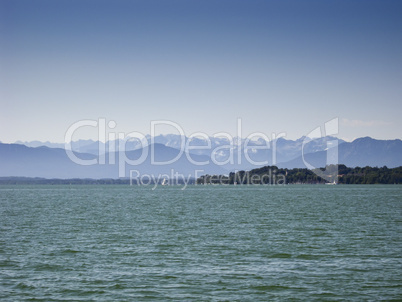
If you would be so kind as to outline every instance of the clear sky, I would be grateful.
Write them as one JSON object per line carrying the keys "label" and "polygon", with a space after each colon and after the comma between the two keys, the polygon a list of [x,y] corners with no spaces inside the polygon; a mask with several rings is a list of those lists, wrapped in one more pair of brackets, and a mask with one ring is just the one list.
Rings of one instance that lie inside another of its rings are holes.
{"label": "clear sky", "polygon": [[[183,0],[110,1],[62,0],[0,0],[0,141],[7,142],[36,140],[62,142],[69,126],[79,120],[105,118],[116,122],[115,133],[137,131],[150,134],[150,120],[167,119],[179,124],[187,135],[199,131],[210,134],[224,131],[236,135],[237,117],[242,119],[243,137],[255,130],[266,134],[286,132],[289,139],[296,139],[337,116],[340,123],[339,137],[349,140],[363,136],[385,139],[402,138],[402,1],[339,0],[331,1]],[[88,138],[96,132],[82,130],[75,138]]]}

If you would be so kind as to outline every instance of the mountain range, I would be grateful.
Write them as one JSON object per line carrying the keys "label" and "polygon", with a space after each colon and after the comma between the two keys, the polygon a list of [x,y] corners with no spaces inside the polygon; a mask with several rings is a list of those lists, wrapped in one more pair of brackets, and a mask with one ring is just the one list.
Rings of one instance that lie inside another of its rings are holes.
{"label": "mountain range", "polygon": [[[242,140],[231,142],[225,138],[212,138],[208,139],[182,137],[178,135],[161,135],[153,138],[147,137],[145,142],[133,140],[129,141],[112,141],[105,144],[90,140],[72,142],[70,156],[85,161],[95,160],[99,163],[92,165],[81,165],[72,161],[67,154],[63,144],[58,144],[37,141],[11,144],[0,143],[0,177],[13,176],[37,177],[52,178],[107,178],[130,177],[130,169],[136,175],[170,175],[178,173],[186,177],[190,175],[196,177],[205,174],[227,174],[232,171],[239,170],[247,170],[267,165],[275,165],[281,168],[312,168],[323,167],[327,164],[334,163],[327,160],[328,154],[337,155],[337,162],[352,167],[360,166],[397,167],[402,165],[402,141],[398,139],[394,140],[378,140],[367,137],[357,139],[352,142],[346,142],[330,136],[312,140],[308,140],[304,137],[294,141],[281,138],[274,141],[266,141],[261,138],[253,141]],[[181,145],[186,145],[182,153],[179,149]],[[124,146],[126,150],[119,150],[119,146]],[[199,166],[195,163],[206,163]],[[162,163],[173,161],[167,165]]]}

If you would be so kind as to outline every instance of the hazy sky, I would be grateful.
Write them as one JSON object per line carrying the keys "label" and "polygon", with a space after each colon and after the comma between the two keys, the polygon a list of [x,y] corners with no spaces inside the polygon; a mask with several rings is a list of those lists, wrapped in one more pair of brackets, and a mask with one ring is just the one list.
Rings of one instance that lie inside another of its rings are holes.
{"label": "hazy sky", "polygon": [[[242,119],[243,137],[256,130],[268,134],[286,132],[289,139],[298,138],[335,117],[340,119],[339,137],[349,140],[366,135],[381,139],[402,138],[402,1],[372,1],[362,0],[312,1],[162,0],[158,1],[40,0],[1,0],[0,5],[0,141],[35,140],[62,142],[69,126],[79,120],[104,118],[115,121],[117,125],[113,132],[138,132],[149,134],[151,120],[166,119],[179,124],[187,135],[199,131],[210,134],[224,131],[236,135],[237,117]],[[96,128],[87,127],[76,132],[74,139],[94,137]],[[175,132],[170,130],[160,128],[160,132]]]}

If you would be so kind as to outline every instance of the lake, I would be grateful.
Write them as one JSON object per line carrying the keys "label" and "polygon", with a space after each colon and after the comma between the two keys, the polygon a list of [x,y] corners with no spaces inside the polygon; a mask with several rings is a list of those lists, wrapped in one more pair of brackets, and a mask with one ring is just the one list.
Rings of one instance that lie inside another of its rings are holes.
{"label": "lake", "polygon": [[323,301],[402,300],[402,185],[360,185],[214,186],[190,186],[183,190],[176,186],[158,187],[155,191],[148,187],[121,185],[62,186],[42,185],[2,185],[0,189],[0,301],[113,301],[271,301],[294,300]]}

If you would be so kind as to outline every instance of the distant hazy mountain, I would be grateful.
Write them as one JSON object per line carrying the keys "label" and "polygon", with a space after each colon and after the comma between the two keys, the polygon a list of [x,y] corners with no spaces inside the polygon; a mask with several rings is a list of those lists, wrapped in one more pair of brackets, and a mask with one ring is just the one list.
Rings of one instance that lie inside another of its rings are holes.
{"label": "distant hazy mountain", "polygon": [[[64,149],[57,148],[39,147],[35,148],[17,144],[0,144],[0,176],[17,176],[38,177],[53,178],[57,177],[62,178],[70,178],[74,177],[87,178],[97,175],[99,179],[106,177],[110,174],[104,166],[103,169],[98,169],[94,166],[86,167],[74,164],[67,156]],[[78,156],[82,159],[91,159],[95,156],[88,154],[81,154]]]}
{"label": "distant hazy mountain", "polygon": [[64,143],[53,143],[48,141],[44,142],[38,141],[24,141],[26,142],[20,141],[16,141],[15,144],[20,144],[24,145],[28,147],[38,147],[45,146],[51,148],[64,148]]}
{"label": "distant hazy mountain", "polygon": [[[237,160],[235,164],[227,164],[224,168],[231,169],[251,169],[256,167],[246,159],[250,158],[255,162],[267,162],[267,164],[272,164],[280,162],[286,162],[296,158],[302,153],[302,146],[305,138],[303,137],[294,141],[281,138],[275,141],[266,141],[262,138],[252,141],[247,141],[241,138],[239,146],[236,138],[231,142],[225,138],[220,138],[208,137],[209,143],[206,139],[196,137],[190,138],[172,134],[167,135],[160,135],[152,138],[148,135],[143,143],[134,139],[109,141],[105,143],[89,140],[81,140],[72,142],[71,146],[73,151],[81,153],[85,153],[97,155],[117,151],[121,151],[119,147],[122,146],[125,151],[131,151],[143,148],[151,144],[159,144],[179,150],[182,144],[187,146],[186,151],[194,154],[212,157],[221,163],[232,157],[237,159],[241,158],[240,165]],[[315,139],[307,143],[304,148],[304,152],[308,153],[327,150],[328,146],[327,142],[337,138],[327,137]],[[32,142],[24,142],[26,146],[36,147],[41,146],[64,148],[64,144],[42,143],[36,141]],[[210,148],[206,149],[200,148],[193,148],[199,146],[207,146],[210,142]],[[338,139],[339,144],[343,143],[343,140]]]}
{"label": "distant hazy mountain", "polygon": [[[0,176],[16,176],[58,178],[119,178],[119,171],[126,171],[121,176],[130,177],[130,170],[135,170],[142,174],[170,174],[172,170],[184,175],[194,175],[197,169],[199,174],[226,174],[230,171],[241,170],[248,170],[262,166],[275,164],[273,154],[276,148],[276,165],[283,168],[308,168],[301,157],[304,138],[294,141],[282,139],[278,139],[275,145],[261,140],[249,143],[246,150],[244,140],[241,146],[230,145],[224,139],[214,140],[212,149],[218,147],[215,153],[211,154],[211,150],[203,149],[188,150],[175,161],[167,165],[152,164],[151,159],[152,153],[156,162],[166,162],[175,158],[180,151],[167,145],[177,146],[181,142],[174,136],[161,136],[154,139],[159,142],[140,148],[124,152],[112,152],[104,154],[105,164],[100,164],[85,166],[76,164],[70,160],[63,148],[35,147],[29,147],[18,144],[6,144],[0,143]],[[351,143],[340,141],[338,152],[338,163],[351,167],[360,166],[380,166],[397,167],[402,165],[402,140],[377,140],[367,137],[357,139]],[[325,137],[307,143],[304,147],[304,160],[314,167],[324,167],[327,163],[327,149],[331,147],[330,142],[335,138]],[[75,142],[73,148],[93,148],[95,144],[99,146],[97,142],[89,141]],[[97,159],[97,154],[74,152],[79,159],[86,160]],[[201,146],[205,141],[196,139],[190,142],[191,146]],[[143,154],[145,159],[142,163],[133,163],[133,161],[140,159]],[[210,162],[205,165],[195,165],[194,162],[200,163]],[[268,148],[258,149],[265,144]],[[257,162],[255,165],[251,161]]]}
{"label": "distant hazy mountain", "polygon": [[[402,165],[402,142],[400,139],[392,140],[378,140],[367,137],[359,138],[351,142],[346,142],[339,145],[338,154],[338,162],[349,167],[354,167],[358,166],[362,167],[366,166],[379,167],[386,166],[389,168],[397,167]],[[321,151],[310,153],[305,155],[305,160],[311,165],[315,167],[326,167],[327,152]],[[277,165],[283,168],[307,168],[301,156],[297,157],[297,158],[287,162],[283,162]]]}
{"label": "distant hazy mountain", "polygon": [[[212,163],[201,166],[192,165],[191,160],[198,162],[205,162],[209,160],[209,157],[200,155],[192,154],[188,156],[183,153],[177,160],[170,164],[166,165],[155,165],[151,163],[151,148],[150,146],[140,149],[123,153],[109,153],[105,155],[105,164],[100,164],[84,166],[77,164],[70,160],[64,149],[56,148],[40,147],[34,148],[23,145],[15,144],[6,144],[0,143],[0,176],[20,176],[33,177],[56,178],[119,178],[119,170],[125,169],[124,177],[130,177],[130,170],[136,170],[141,174],[171,174],[172,170],[187,177],[190,173],[194,178],[195,170],[201,170],[198,175],[205,174],[225,174],[228,172],[221,167]],[[165,146],[161,144],[155,144],[151,146],[154,154],[154,160],[158,162],[166,162],[173,159],[179,154],[179,150]],[[83,153],[75,153],[76,157],[82,160],[89,160],[97,158],[93,154]],[[139,164],[131,165],[132,161],[139,160],[144,153],[145,160]],[[114,163],[109,164],[111,156],[115,158]],[[119,166],[120,160],[123,164]]]}

